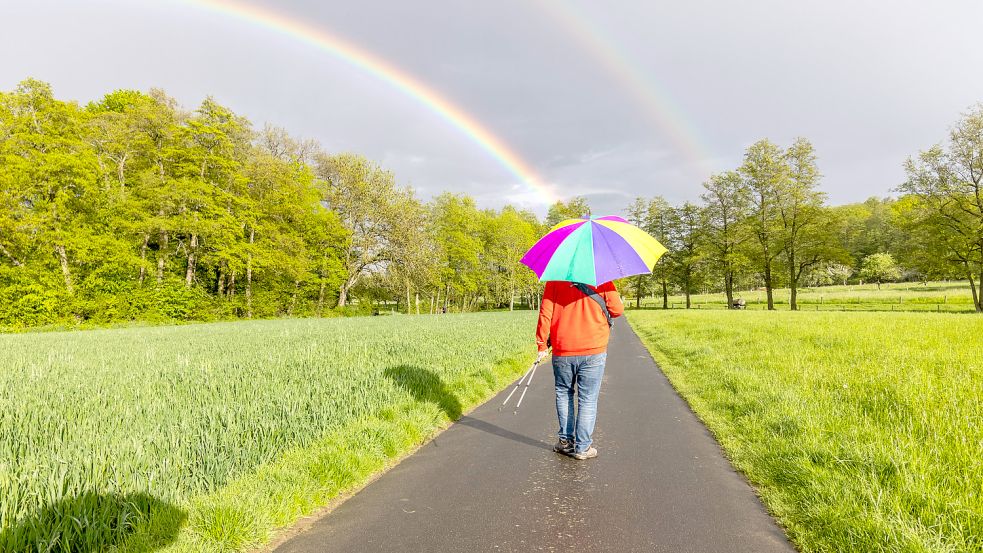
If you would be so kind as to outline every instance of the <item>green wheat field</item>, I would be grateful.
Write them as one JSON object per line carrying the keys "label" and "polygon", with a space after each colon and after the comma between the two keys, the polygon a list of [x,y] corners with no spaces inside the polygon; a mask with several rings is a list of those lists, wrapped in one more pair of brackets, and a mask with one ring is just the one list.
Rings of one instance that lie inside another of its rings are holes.
{"label": "green wheat field", "polygon": [[0,551],[241,551],[269,540],[275,531],[360,483],[515,378],[534,354],[531,342],[534,313],[260,321],[0,336]]}

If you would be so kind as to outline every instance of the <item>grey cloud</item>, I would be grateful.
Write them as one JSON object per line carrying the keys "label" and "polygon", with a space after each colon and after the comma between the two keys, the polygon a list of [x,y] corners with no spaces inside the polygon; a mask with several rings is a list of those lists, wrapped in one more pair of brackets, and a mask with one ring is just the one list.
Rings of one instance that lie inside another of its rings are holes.
{"label": "grey cloud", "polygon": [[[682,149],[673,130],[654,125],[631,92],[547,10],[520,0],[481,3],[435,0],[420,2],[318,2],[296,0],[264,4],[349,39],[428,83],[483,122],[564,193],[587,195],[597,211],[618,212],[631,196],[661,194],[673,201],[695,200],[708,173],[736,166],[746,145],[763,136],[784,144],[801,135],[815,142],[831,200],[842,203],[889,192],[901,181],[903,158],[940,140],[960,112],[983,98],[983,72],[983,49],[966,21],[983,20],[983,4],[967,0],[948,2],[686,2],[656,3],[639,0],[565,3],[609,38],[679,111],[669,115],[701,141],[698,160]],[[0,0],[7,24],[0,38],[0,88],[9,89],[28,75],[52,82],[59,96],[87,101],[115,88],[162,87],[189,108],[209,94],[260,124],[270,121],[299,136],[316,138],[332,151],[358,151],[384,164],[426,196],[445,190],[474,194],[482,205],[496,206],[508,200],[546,212],[533,195],[475,143],[419,104],[380,81],[308,45],[262,28],[180,2],[20,2]]]}

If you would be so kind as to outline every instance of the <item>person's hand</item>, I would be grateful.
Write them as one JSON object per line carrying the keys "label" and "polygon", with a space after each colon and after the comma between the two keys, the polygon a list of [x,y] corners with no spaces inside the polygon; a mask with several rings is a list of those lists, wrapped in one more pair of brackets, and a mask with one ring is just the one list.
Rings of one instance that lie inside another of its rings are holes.
{"label": "person's hand", "polygon": [[543,361],[548,354],[547,351],[539,351],[535,362],[538,364],[539,363]]}

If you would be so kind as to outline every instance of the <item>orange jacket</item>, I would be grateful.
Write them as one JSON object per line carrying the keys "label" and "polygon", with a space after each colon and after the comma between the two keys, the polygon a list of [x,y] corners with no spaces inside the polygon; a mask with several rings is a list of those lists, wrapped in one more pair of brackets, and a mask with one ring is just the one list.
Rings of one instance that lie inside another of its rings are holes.
{"label": "orange jacket", "polygon": [[[568,282],[558,281],[548,281],[546,285],[540,310],[536,336],[538,351],[546,351],[548,337],[552,346],[554,356],[573,356],[597,354],[606,351],[610,330],[605,317],[599,305]],[[609,282],[595,287],[587,285],[602,296],[612,318],[622,316],[624,309],[620,297],[613,283]]]}

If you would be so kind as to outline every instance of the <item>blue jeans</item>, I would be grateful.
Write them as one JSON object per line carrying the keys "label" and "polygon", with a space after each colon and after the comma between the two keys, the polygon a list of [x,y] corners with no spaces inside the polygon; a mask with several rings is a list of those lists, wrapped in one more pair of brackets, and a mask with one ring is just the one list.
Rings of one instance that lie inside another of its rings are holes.
{"label": "blue jeans", "polygon": [[[606,360],[606,353],[584,356],[554,356],[552,360],[555,381],[556,405],[559,422],[559,438],[574,442],[576,452],[580,453],[586,451],[592,443],[591,438],[595,424],[598,398]],[[577,411],[574,415],[574,401],[575,385],[577,398]]]}

